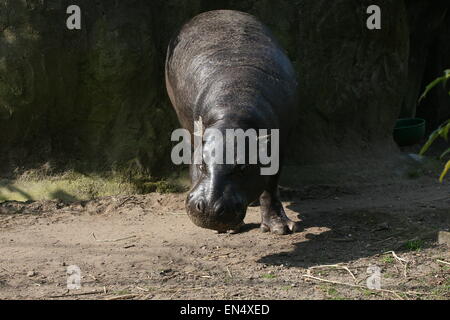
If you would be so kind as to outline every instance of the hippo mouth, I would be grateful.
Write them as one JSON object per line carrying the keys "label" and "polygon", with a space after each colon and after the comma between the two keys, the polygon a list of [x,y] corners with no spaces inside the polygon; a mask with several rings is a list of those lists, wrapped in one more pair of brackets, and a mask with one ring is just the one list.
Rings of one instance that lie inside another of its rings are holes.
{"label": "hippo mouth", "polygon": [[221,221],[206,215],[193,214],[190,210],[187,210],[188,215],[192,222],[199,227],[206,229],[214,230],[223,233],[231,230],[234,231],[238,230],[244,223],[245,213],[237,213],[236,218],[232,221]]}

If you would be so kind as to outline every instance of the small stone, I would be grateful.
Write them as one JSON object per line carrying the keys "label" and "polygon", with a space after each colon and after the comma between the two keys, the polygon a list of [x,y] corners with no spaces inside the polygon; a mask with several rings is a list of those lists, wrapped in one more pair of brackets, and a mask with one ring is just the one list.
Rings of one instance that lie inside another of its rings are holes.
{"label": "small stone", "polygon": [[376,226],[376,228],[372,231],[380,231],[389,230],[389,226],[388,223],[384,222],[386,223],[382,223]]}
{"label": "small stone", "polygon": [[161,275],[167,275],[167,274],[172,272],[174,270],[170,269],[165,269],[163,270],[162,270],[158,273]]}
{"label": "small stone", "polygon": [[27,277],[33,277],[37,274],[33,271],[29,271],[28,273],[27,271]]}

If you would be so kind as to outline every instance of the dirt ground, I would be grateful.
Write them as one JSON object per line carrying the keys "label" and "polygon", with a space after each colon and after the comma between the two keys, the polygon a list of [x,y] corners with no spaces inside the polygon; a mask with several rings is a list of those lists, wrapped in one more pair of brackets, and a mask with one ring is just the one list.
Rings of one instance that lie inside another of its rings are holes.
{"label": "dirt ground", "polygon": [[[310,186],[298,190],[282,189],[282,195],[287,213],[292,219],[301,219],[304,229],[300,233],[284,236],[280,236],[259,232],[259,207],[249,208],[244,229],[240,234],[220,234],[198,228],[191,223],[184,211],[184,194],[155,194],[101,198],[96,200],[65,203],[56,201],[20,202],[5,202],[0,205],[0,299],[450,299],[450,251],[445,239],[437,240],[450,229],[450,209],[449,184],[439,184],[435,177],[423,176],[418,178],[383,183]],[[81,270],[81,290],[67,290],[67,267],[76,264]],[[365,284],[375,266],[381,268],[381,290],[369,290]]]}

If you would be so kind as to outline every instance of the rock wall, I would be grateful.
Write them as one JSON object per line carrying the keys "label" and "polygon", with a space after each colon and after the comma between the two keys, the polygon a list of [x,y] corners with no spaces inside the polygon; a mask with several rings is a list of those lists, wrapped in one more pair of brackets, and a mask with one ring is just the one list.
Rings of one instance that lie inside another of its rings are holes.
{"label": "rock wall", "polygon": [[[348,159],[355,156],[370,157],[377,153],[396,152],[391,133],[405,94],[409,51],[409,29],[404,1],[392,0],[304,0],[290,1],[248,0],[244,1],[170,0],[20,0],[14,1],[0,0],[0,157],[3,169],[57,158],[64,162],[86,163],[85,170],[108,170],[116,168],[134,168],[155,175],[165,175],[170,168],[170,133],[178,124],[165,92],[163,70],[166,47],[171,35],[184,22],[200,12],[219,8],[238,9],[256,15],[273,30],[290,57],[299,73],[301,102],[298,107],[298,128],[292,142],[291,162],[299,165]],[[65,27],[67,6],[77,4],[82,8],[82,30],[70,31]],[[366,27],[366,8],[377,3],[382,9],[382,30],[369,31]]]}
{"label": "rock wall", "polygon": [[[169,147],[170,131],[177,123],[168,105],[164,90],[162,69],[165,46],[171,30],[185,19],[169,13],[176,11],[188,16],[195,14],[190,7],[183,9],[181,4],[174,10],[170,2],[126,1],[54,1],[1,1],[0,76],[0,125],[3,133],[0,137],[2,155],[8,154],[7,161],[13,165],[25,163],[31,158],[34,162],[45,161],[52,158],[76,160],[88,164],[85,169],[102,170],[118,167],[134,167],[156,171],[159,167],[168,168],[161,161],[168,161],[167,151]],[[66,8],[71,4],[78,4],[82,10],[82,31],[69,31],[66,27]]]}
{"label": "rock wall", "polygon": [[[299,7],[299,27],[298,58],[299,72],[303,87],[300,117],[297,139],[304,145],[297,149],[297,162],[310,164],[319,161],[349,160],[359,156],[370,157],[397,151],[392,139],[392,131],[399,112],[405,89],[405,84],[409,46],[407,37],[406,12],[402,1],[343,1],[303,1]],[[366,10],[368,6],[377,2],[382,9],[382,30],[368,30],[366,26]]]}

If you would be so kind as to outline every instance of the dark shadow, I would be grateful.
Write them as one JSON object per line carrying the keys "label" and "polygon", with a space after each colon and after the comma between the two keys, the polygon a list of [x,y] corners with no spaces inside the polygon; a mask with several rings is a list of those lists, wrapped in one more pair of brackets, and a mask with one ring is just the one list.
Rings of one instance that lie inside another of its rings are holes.
{"label": "dark shadow", "polygon": [[[426,209],[416,210],[412,213],[388,208],[345,211],[323,211],[307,213],[303,213],[299,216],[306,231],[306,235],[297,234],[300,241],[294,243],[295,249],[291,251],[281,252],[263,257],[257,262],[273,265],[281,265],[306,268],[319,265],[343,263],[391,251],[401,252],[424,249],[435,245],[439,230],[446,230],[450,225],[450,209]],[[287,207],[298,213],[300,208],[295,204]]]}
{"label": "dark shadow", "polygon": [[62,190],[57,190],[51,193],[50,194],[51,199],[64,201],[65,202],[74,202],[79,201],[79,199],[72,195]]}
{"label": "dark shadow", "polygon": [[248,223],[250,224],[246,224],[239,229],[239,233],[245,233],[258,228],[260,227],[260,224],[254,223]]}
{"label": "dark shadow", "polygon": [[[65,202],[74,202],[79,200],[74,196],[62,190],[57,190],[49,194],[51,198],[51,199],[64,201]],[[0,182],[0,186],[4,187],[10,192],[18,193],[19,194],[27,200],[24,201],[30,201],[34,200],[32,196],[28,193],[14,186],[7,183],[5,184]],[[0,202],[8,201],[8,199],[0,194]]]}
{"label": "dark shadow", "polygon": [[22,196],[27,200],[33,200],[32,196],[24,191],[14,186],[8,184],[4,187],[7,189],[11,192],[19,193]]}

